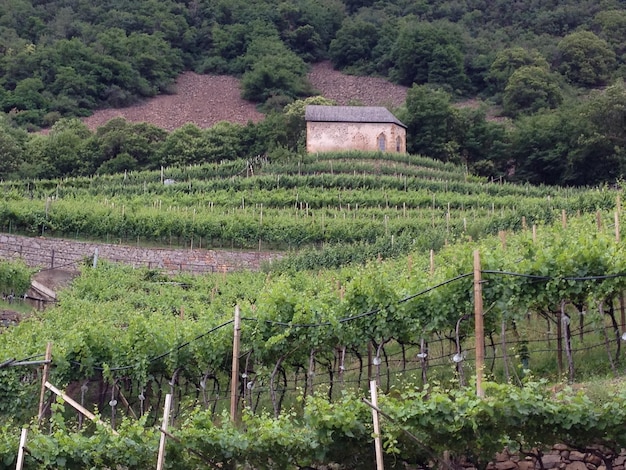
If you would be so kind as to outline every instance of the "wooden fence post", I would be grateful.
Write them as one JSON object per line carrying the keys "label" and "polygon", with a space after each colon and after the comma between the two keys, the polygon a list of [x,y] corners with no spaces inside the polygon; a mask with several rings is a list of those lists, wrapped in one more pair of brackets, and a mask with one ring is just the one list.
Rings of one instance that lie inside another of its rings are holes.
{"label": "wooden fence post", "polygon": [[172,396],[171,394],[166,394],[165,401],[161,432],[156,470],[162,470],[163,468],[165,456],[165,448],[167,435],[166,435],[168,428]]}
{"label": "wooden fence post", "polygon": [[376,462],[376,466],[377,470],[384,470],[383,459],[383,455],[382,442],[380,434],[380,430],[379,419],[378,413],[376,409],[378,407],[377,400],[377,380],[370,380],[370,386],[371,402],[373,406],[372,409],[372,414],[374,433],[375,444]]}
{"label": "wooden fence post", "polygon": [[480,254],[479,250],[474,250],[474,299],[475,321],[475,339],[476,373],[476,392],[478,397],[484,397],[484,390],[482,385],[484,369],[484,334],[483,311],[482,285],[481,272]]}
{"label": "wooden fence post", "polygon": [[[626,329],[626,311],[624,294],[622,291],[619,295],[620,315],[622,334]],[[620,202],[618,193],[618,208],[614,214],[615,226],[615,239],[618,244],[621,242],[620,223],[619,217],[620,213],[620,207],[619,209]]]}
{"label": "wooden fence post", "polygon": [[230,413],[231,421],[236,421],[237,415],[238,394],[239,364],[240,336],[240,309],[238,304],[235,308],[234,331],[233,352],[231,376],[231,394]]}
{"label": "wooden fence post", "polygon": [[24,461],[24,455],[28,430],[27,428],[22,428],[19,446],[17,459],[16,470],[22,470]]}
{"label": "wooden fence post", "polygon": [[49,366],[51,358],[52,342],[48,342],[46,347],[45,358],[44,358],[46,362],[43,367],[42,381],[40,393],[40,397],[38,413],[38,421],[40,424],[43,417],[44,409],[44,401],[46,389],[46,382],[48,382],[49,374]]}
{"label": "wooden fence post", "polygon": [[119,433],[104,422],[65,393],[57,388],[49,382],[45,382],[45,387],[52,391],[56,395],[61,397],[67,404],[71,406],[89,419],[104,426],[109,428],[114,435],[119,435]]}

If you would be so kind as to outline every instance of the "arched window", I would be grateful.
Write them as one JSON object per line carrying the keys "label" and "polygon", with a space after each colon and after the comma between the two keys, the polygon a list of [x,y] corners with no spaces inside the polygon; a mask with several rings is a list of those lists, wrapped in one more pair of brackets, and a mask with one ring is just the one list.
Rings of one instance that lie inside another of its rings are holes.
{"label": "arched window", "polygon": [[377,140],[378,145],[378,149],[383,152],[386,150],[386,139],[385,135],[381,133],[378,137]]}
{"label": "arched window", "polygon": [[401,137],[397,137],[396,140],[396,152],[401,152],[402,150],[402,141]]}

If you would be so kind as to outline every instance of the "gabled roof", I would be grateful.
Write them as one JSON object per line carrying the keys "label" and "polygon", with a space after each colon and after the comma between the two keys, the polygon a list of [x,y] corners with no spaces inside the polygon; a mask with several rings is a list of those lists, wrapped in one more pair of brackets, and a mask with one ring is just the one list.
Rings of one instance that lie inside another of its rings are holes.
{"label": "gabled roof", "polygon": [[394,123],[405,128],[407,127],[400,121],[385,107],[357,106],[334,106],[312,105],[307,105],[305,111],[305,120],[316,122],[350,122],[373,123]]}

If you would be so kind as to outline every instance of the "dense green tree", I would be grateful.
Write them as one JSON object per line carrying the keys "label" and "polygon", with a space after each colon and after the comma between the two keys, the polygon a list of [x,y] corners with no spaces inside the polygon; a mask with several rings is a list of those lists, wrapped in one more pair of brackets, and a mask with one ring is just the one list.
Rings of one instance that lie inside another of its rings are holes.
{"label": "dense green tree", "polygon": [[122,173],[126,171],[130,171],[134,170],[138,168],[137,160],[127,153],[120,153],[113,158],[108,160],[98,167],[96,173],[101,174],[109,174]]}
{"label": "dense green tree", "polygon": [[337,0],[309,1],[300,0],[291,2],[283,2],[278,5],[278,14],[276,25],[282,39],[288,47],[304,60],[308,62],[316,61],[325,57],[328,45],[341,25],[342,20],[345,15],[344,8],[341,2]]}
{"label": "dense green tree", "polygon": [[590,31],[579,31],[566,36],[559,42],[558,47],[559,56],[558,61],[558,69],[570,82],[583,86],[594,86],[601,85],[606,83],[615,67],[615,54],[606,41],[600,38]]}
{"label": "dense green tree", "polygon": [[294,53],[288,50],[277,34],[275,30],[267,28],[266,25],[260,24],[255,27],[254,36],[247,47],[245,59],[249,65],[241,80],[242,98],[263,103],[273,97],[285,97],[289,100],[312,94],[312,89],[306,75],[308,70],[306,65],[302,59]]}
{"label": "dense green tree", "polygon": [[255,156],[268,155],[277,149],[283,149],[287,148],[289,140],[284,113],[274,110],[270,110],[262,121],[255,123],[249,122],[243,130],[242,137],[242,144],[245,154],[253,157]]}
{"label": "dense green tree", "polygon": [[568,156],[573,144],[568,128],[571,124],[571,120],[566,119],[563,114],[556,112],[548,112],[525,117],[520,119],[511,135],[511,156],[514,162],[512,178],[519,181],[525,181],[535,184],[558,184],[562,183],[568,167]]}
{"label": "dense green tree", "polygon": [[520,114],[534,113],[542,109],[551,109],[556,107],[561,103],[563,99],[559,84],[558,77],[553,74],[546,68],[535,66],[523,66],[515,71],[510,77],[504,91],[503,102],[504,110],[507,115],[514,117]]}
{"label": "dense green tree", "polygon": [[461,45],[460,32],[456,26],[446,22],[417,22],[408,18],[402,25],[396,41],[391,51],[391,55],[394,65],[390,73],[391,78],[404,85],[423,84],[428,83],[430,78],[437,80],[438,84],[447,86],[454,90],[464,90],[468,82],[463,67]]}
{"label": "dense green tree", "polygon": [[288,31],[283,34],[284,39],[289,48],[295,52],[300,57],[304,60],[309,62],[314,61],[324,56],[324,50],[320,36],[319,36],[312,25],[304,25]]}
{"label": "dense green tree", "polygon": [[623,64],[626,58],[623,56],[626,52],[626,44],[623,43],[626,36],[626,10],[622,9],[615,9],[613,10],[607,10],[598,12],[593,19],[593,27],[595,32],[611,46],[616,54],[618,61]]}
{"label": "dense green tree", "polygon": [[24,125],[33,124],[37,126],[42,124],[43,117],[48,107],[48,100],[44,93],[45,87],[41,78],[25,78],[17,83],[15,89],[4,94],[2,106],[4,110],[9,112],[12,120],[19,125]]}
{"label": "dense green tree", "polygon": [[361,20],[354,20],[350,19],[345,21],[334,39],[330,42],[329,55],[335,68],[342,69],[349,67],[362,71],[367,71],[369,63],[372,61],[373,53],[378,41],[378,28],[372,23]]}
{"label": "dense green tree", "polygon": [[45,168],[45,174],[39,175],[48,178],[87,175],[93,172],[92,162],[93,158],[89,153],[87,144],[91,133],[85,125],[76,118],[59,120],[51,129],[48,135],[35,136],[28,141],[27,150],[30,161],[34,164]]}
{"label": "dense green tree", "polygon": [[[118,167],[126,163],[130,164],[123,170],[130,170],[136,167],[145,168],[159,168],[155,155],[159,153],[161,146],[168,136],[166,131],[148,123],[131,123],[122,118],[115,118],[97,129],[91,143],[92,151],[96,157],[96,169],[107,164],[107,168]],[[119,155],[124,155],[124,158],[113,163],[107,163],[111,160],[115,160]],[[98,171],[110,172],[110,170],[100,170]]]}
{"label": "dense green tree", "polygon": [[376,0],[343,0],[349,13],[353,13],[357,12],[361,8],[367,7],[374,4]]}
{"label": "dense green tree", "polygon": [[484,107],[463,107],[455,110],[454,140],[458,143],[458,150],[461,160],[471,172],[493,178],[502,176],[507,172],[509,153],[509,142],[506,127],[498,122],[489,121]]}
{"label": "dense green tree", "polygon": [[428,83],[431,84],[444,86],[448,85],[452,90],[460,92],[467,89],[469,83],[464,71],[464,66],[463,55],[458,48],[450,44],[440,45],[435,46],[432,52],[432,60],[429,65],[428,76]]}
{"label": "dense green tree", "polygon": [[152,35],[141,33],[134,33],[129,36],[125,45],[128,61],[138,73],[150,83],[152,88],[152,95],[161,92],[166,91],[173,80],[183,70],[183,64],[180,52],[171,47],[171,45],[165,41],[160,33],[156,33]]}
{"label": "dense green tree", "polygon": [[242,88],[242,98],[263,103],[271,97],[284,96],[293,99],[297,97],[305,96],[312,93],[312,89],[306,78],[306,67],[296,55],[274,55],[263,57],[256,61],[250,70],[243,75],[241,84]]}
{"label": "dense green tree", "polygon": [[0,118],[0,179],[4,179],[16,175],[17,171],[24,160],[24,152],[26,137],[26,132],[13,128],[10,121],[6,115],[2,114]]}
{"label": "dense green tree", "polygon": [[213,26],[211,32],[212,46],[207,57],[199,67],[201,72],[226,73],[237,74],[244,73],[245,65],[241,59],[245,54],[247,45],[247,35],[248,29],[245,24],[221,25],[217,24]]}
{"label": "dense green tree", "polygon": [[577,146],[571,157],[573,173],[567,177],[572,184],[593,184],[603,182],[613,182],[618,178],[623,178],[626,173],[626,87],[621,80],[603,90],[599,90],[592,92],[587,101],[577,106],[576,113],[572,113],[572,118],[582,122],[577,139]]}
{"label": "dense green tree", "polygon": [[202,130],[193,124],[188,123],[170,133],[163,144],[160,148],[158,154],[158,164],[166,166],[183,166],[205,162],[208,153],[207,146],[207,141]]}
{"label": "dense green tree", "polygon": [[458,144],[454,139],[454,129],[456,125],[456,114],[451,105],[451,95],[442,89],[434,89],[425,85],[415,85],[407,92],[406,109],[400,113],[400,118],[407,126],[407,152],[447,161],[453,161],[458,159]]}
{"label": "dense green tree", "polygon": [[[337,32],[342,25],[342,22],[346,15],[344,5],[341,0],[318,0],[314,1],[302,0],[297,0],[296,3],[300,13],[298,24],[302,26],[310,25],[314,29],[315,33],[320,39],[323,50],[321,53],[324,54],[333,38],[335,37]],[[313,60],[321,58],[323,56],[316,56]]]}
{"label": "dense green tree", "polygon": [[210,162],[218,162],[224,160],[232,160],[245,157],[245,149],[243,143],[243,126],[224,121],[216,124],[204,131],[207,147],[205,161]]}
{"label": "dense green tree", "polygon": [[582,2],[572,2],[571,4],[551,5],[551,7],[540,10],[535,17],[533,22],[530,18],[524,22],[524,26],[538,35],[543,35],[562,36],[576,29],[587,22],[589,15],[593,10]]}
{"label": "dense green tree", "polygon": [[520,68],[526,66],[535,66],[549,69],[549,65],[546,59],[536,50],[530,50],[520,47],[512,47],[501,50],[497,53],[490,67],[487,79],[496,91],[503,92],[512,74]]}

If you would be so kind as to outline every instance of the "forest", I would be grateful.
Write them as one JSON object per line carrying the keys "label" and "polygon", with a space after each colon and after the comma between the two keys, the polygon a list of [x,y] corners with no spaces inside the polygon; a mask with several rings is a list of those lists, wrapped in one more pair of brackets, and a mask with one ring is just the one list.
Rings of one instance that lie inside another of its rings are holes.
{"label": "forest", "polygon": [[[351,74],[380,76],[411,88],[404,106],[392,111],[409,127],[408,152],[463,164],[476,174],[515,181],[567,185],[617,184],[624,173],[625,120],[624,55],[623,37],[626,30],[626,8],[623,1],[592,2],[588,1],[514,2],[478,0],[454,1],[290,0],[285,2],[225,0],[106,2],[91,3],[80,0],[39,1],[9,0],[0,7],[0,105],[4,114],[0,126],[0,147],[4,156],[0,166],[0,178],[64,177],[267,155],[277,159],[302,151],[302,124],[298,110],[303,100],[316,95],[306,76],[309,64],[330,59],[335,68]],[[126,106],[157,94],[173,92],[172,81],[184,70],[240,77],[242,97],[256,103],[267,115],[265,122],[243,126],[222,123],[206,131],[190,126],[169,133],[151,126],[115,122],[93,133],[75,120],[99,108]],[[458,109],[456,101],[475,97],[483,107]],[[33,134],[41,128],[51,128],[50,135]]]}

